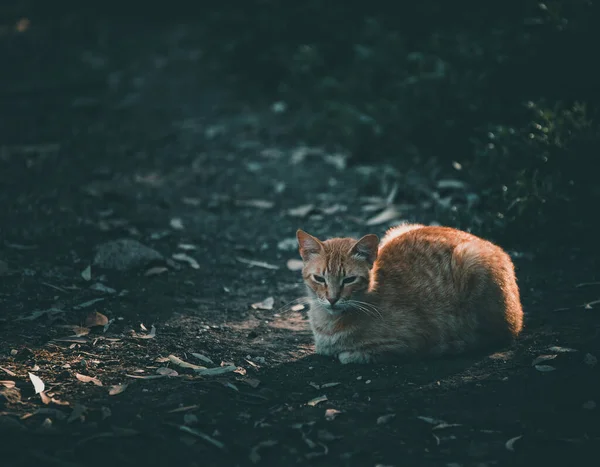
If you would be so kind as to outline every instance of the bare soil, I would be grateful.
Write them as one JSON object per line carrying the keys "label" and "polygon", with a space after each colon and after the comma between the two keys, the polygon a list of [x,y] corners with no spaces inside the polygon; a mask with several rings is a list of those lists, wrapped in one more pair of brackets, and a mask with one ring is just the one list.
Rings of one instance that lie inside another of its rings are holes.
{"label": "bare soil", "polygon": [[[178,465],[182,466],[275,465],[380,466],[591,465],[599,454],[600,353],[598,314],[600,288],[595,255],[574,245],[551,244],[543,250],[523,239],[519,245],[505,245],[514,256],[528,322],[523,336],[513,347],[467,357],[371,366],[347,365],[315,355],[304,310],[292,311],[290,303],[303,295],[299,273],[288,269],[287,260],[299,258],[294,248],[279,244],[301,228],[320,236],[382,234],[387,225],[365,226],[364,197],[387,195],[390,169],[346,166],[331,150],[311,155],[294,129],[295,111],[231,93],[226,84],[208,80],[193,22],[143,26],[129,22],[79,23],[71,17],[0,36],[3,71],[0,76],[0,382],[0,455],[5,466]],[[91,267],[91,278],[84,273],[100,244],[120,238],[133,238],[161,253],[168,261],[124,272]],[[437,221],[438,211],[422,199],[429,175],[417,169],[400,188],[394,202],[416,206],[403,212],[405,220]],[[168,360],[170,355],[204,367],[236,366],[236,371],[214,376],[199,375]],[[106,332],[102,326],[80,329],[95,311],[112,320]],[[309,203],[321,209],[303,218],[290,215],[289,210]],[[29,372],[44,380],[46,398],[35,393]],[[250,305],[274,297],[273,309],[257,310]],[[171,257],[179,252],[195,258],[199,268]],[[112,386],[125,384],[125,391],[110,396]],[[146,275],[152,267],[166,267],[160,274]],[[209,357],[215,364],[202,362],[193,352]],[[552,355],[535,366],[532,361],[541,355]],[[97,379],[83,382],[76,374]]]}

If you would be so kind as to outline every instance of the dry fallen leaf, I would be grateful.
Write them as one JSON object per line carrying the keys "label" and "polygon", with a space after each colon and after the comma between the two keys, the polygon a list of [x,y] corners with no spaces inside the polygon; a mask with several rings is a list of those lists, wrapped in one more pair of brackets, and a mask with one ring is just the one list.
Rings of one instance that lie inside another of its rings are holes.
{"label": "dry fallen leaf", "polygon": [[169,355],[168,357],[169,361],[176,365],[181,367],[184,368],[195,370],[201,370],[206,368],[207,367],[192,364],[184,361],[174,355]]}
{"label": "dry fallen leaf", "polygon": [[516,441],[520,440],[523,436],[524,435],[520,435],[520,436],[515,437],[508,440],[505,444],[506,449],[514,452],[514,445]]}
{"label": "dry fallen leaf", "polygon": [[554,359],[558,356],[555,354],[550,354],[548,355],[541,355],[535,358],[532,362],[532,366],[535,366],[543,362],[549,361]]}
{"label": "dry fallen leaf", "polygon": [[144,275],[147,276],[153,276],[158,275],[164,273],[168,271],[168,268],[159,266],[155,267],[153,267],[147,270]]}
{"label": "dry fallen leaf", "polygon": [[341,384],[340,382],[333,382],[329,383],[325,383],[321,385],[321,388],[329,388],[337,386]]}
{"label": "dry fallen leaf", "polygon": [[303,304],[296,304],[290,308],[291,310],[296,312],[301,311],[305,309],[305,305]]}
{"label": "dry fallen leaf", "polygon": [[11,371],[7,368],[1,367],[0,365],[0,370],[4,371],[8,376],[17,376],[17,374],[15,372]]}
{"label": "dry fallen leaf", "polygon": [[570,348],[558,346],[552,346],[548,348],[549,351],[559,353],[566,353],[577,352],[578,350]]}
{"label": "dry fallen leaf", "polygon": [[298,259],[289,259],[286,264],[287,268],[291,271],[299,271],[303,269],[304,265],[303,261]]}
{"label": "dry fallen leaf", "polygon": [[198,353],[193,353],[192,351],[191,355],[206,363],[210,364],[214,364],[213,360],[206,356],[202,354]]}
{"label": "dry fallen leaf", "polygon": [[16,385],[17,384],[13,381],[9,380],[0,380],[0,385],[1,385],[7,388],[14,388]]}
{"label": "dry fallen leaf", "polygon": [[184,229],[184,225],[182,219],[180,218],[172,218],[170,221],[170,227],[176,230],[182,230]]}
{"label": "dry fallen leaf", "polygon": [[393,414],[388,414],[380,416],[377,418],[377,422],[376,422],[378,425],[385,424],[392,420],[392,419],[396,417],[396,414],[391,413]]}
{"label": "dry fallen leaf", "polygon": [[44,391],[45,389],[45,385],[41,378],[30,372],[28,372],[28,375],[34,387],[36,395]]}
{"label": "dry fallen leaf", "polygon": [[177,249],[178,248],[185,251],[193,251],[197,250],[197,248],[196,246],[192,244],[181,243],[177,245]]}
{"label": "dry fallen leaf", "polygon": [[256,310],[272,310],[274,305],[274,299],[273,297],[269,297],[264,300],[263,301],[252,304],[251,307]]}
{"label": "dry fallen leaf", "polygon": [[241,200],[236,202],[237,206],[248,207],[252,207],[260,209],[270,209],[274,206],[274,202],[265,200],[257,199],[253,199],[249,200]]}
{"label": "dry fallen leaf", "polygon": [[398,219],[399,221],[400,214],[394,206],[390,206],[375,216],[367,220],[365,223],[368,226],[373,226],[378,225]]}
{"label": "dry fallen leaf", "polygon": [[225,449],[225,445],[221,442],[210,436],[193,428],[189,427],[185,425],[180,425],[179,428],[180,430],[198,437],[220,449]]}
{"label": "dry fallen leaf", "polygon": [[219,375],[236,371],[237,367],[233,365],[229,365],[227,366],[195,370],[196,374],[204,376],[212,376]]}
{"label": "dry fallen leaf", "polygon": [[417,418],[426,422],[433,425],[440,425],[438,424],[446,423],[445,421],[426,416],[418,416]]}
{"label": "dry fallen leaf", "polygon": [[319,404],[320,403],[327,401],[328,399],[326,395],[322,395],[324,396],[319,396],[315,398],[314,398],[307,402],[307,405],[311,406],[315,406]]}
{"label": "dry fallen leaf", "polygon": [[148,334],[139,334],[135,333],[133,337],[141,339],[150,339],[155,337],[156,335],[156,328],[153,324],[151,327],[150,333]]}
{"label": "dry fallen leaf", "polygon": [[149,380],[163,378],[167,376],[168,375],[144,375],[146,376],[135,375],[125,374],[126,377],[137,379]]}
{"label": "dry fallen leaf", "polygon": [[85,383],[89,383],[90,382],[97,386],[103,386],[102,382],[98,379],[98,378],[80,374],[79,373],[75,373],[76,378],[80,381]]}
{"label": "dry fallen leaf", "polygon": [[236,257],[236,260],[245,264],[247,264],[251,266],[261,267],[261,268],[277,270],[279,269],[279,266],[273,265],[265,262],[252,260],[247,259],[239,257]]}
{"label": "dry fallen leaf", "polygon": [[81,273],[81,277],[86,281],[90,281],[92,277],[91,268],[92,267],[88,265]]}
{"label": "dry fallen leaf", "polygon": [[342,413],[342,412],[336,409],[326,409],[325,414],[325,419],[328,421],[333,421],[338,415]]}
{"label": "dry fallen leaf", "polygon": [[161,367],[156,370],[156,373],[159,375],[171,377],[179,376],[178,372],[171,368],[165,367]]}
{"label": "dry fallen leaf", "polygon": [[98,312],[92,312],[86,316],[85,322],[85,326],[90,328],[96,326],[106,326],[110,320],[103,314]]}
{"label": "dry fallen leaf", "polygon": [[307,205],[302,205],[295,208],[289,209],[287,212],[290,216],[303,218],[309,215],[315,208],[316,207],[312,204],[305,204]]}
{"label": "dry fallen leaf", "polygon": [[122,393],[127,389],[128,385],[129,384],[117,384],[119,385],[114,385],[110,386],[109,391],[109,395],[112,396],[117,395]]}
{"label": "dry fallen leaf", "polygon": [[536,370],[540,371],[541,372],[548,372],[555,371],[556,369],[556,368],[550,365],[535,365]]}
{"label": "dry fallen leaf", "polygon": [[181,262],[185,262],[189,264],[193,269],[200,269],[200,265],[199,264],[195,259],[188,255],[184,253],[176,253],[172,255],[173,259]]}

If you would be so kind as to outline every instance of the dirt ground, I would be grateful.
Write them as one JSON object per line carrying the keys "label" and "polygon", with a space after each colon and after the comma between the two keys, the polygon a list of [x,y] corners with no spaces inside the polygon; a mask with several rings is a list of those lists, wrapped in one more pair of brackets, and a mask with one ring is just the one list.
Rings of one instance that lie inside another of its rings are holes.
{"label": "dirt ground", "polygon": [[[343,154],[305,146],[293,125],[298,116],[283,104],[238,97],[225,84],[208,80],[194,24],[78,23],[75,18],[64,18],[58,23],[26,25],[24,32],[3,31],[0,42],[3,70],[0,76],[0,452],[3,466],[95,466],[120,465],[240,466],[245,465],[409,466],[591,465],[600,453],[598,304],[600,286],[595,256],[573,244],[541,249],[523,239],[519,245],[506,245],[515,259],[527,319],[526,332],[514,347],[462,358],[370,366],[346,365],[315,355],[304,309],[292,307],[303,294],[299,272],[294,270],[296,228],[322,236],[383,234],[387,222],[365,223],[393,203],[402,220],[437,222],[441,203],[436,203],[430,173],[396,173],[388,167],[348,166]],[[98,247],[123,237],[137,240],[163,256],[123,271],[92,265]],[[217,375],[204,375],[178,361],[223,370]],[[401,183],[393,199],[387,200],[394,179]],[[43,395],[35,393],[36,376],[45,384]],[[441,168],[437,178],[452,175],[451,168]]]}

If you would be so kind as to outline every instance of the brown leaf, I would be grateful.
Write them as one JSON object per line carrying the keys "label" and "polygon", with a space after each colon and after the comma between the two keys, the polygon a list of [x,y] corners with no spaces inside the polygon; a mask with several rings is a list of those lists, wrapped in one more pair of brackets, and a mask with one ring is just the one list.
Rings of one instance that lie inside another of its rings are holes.
{"label": "brown leaf", "polygon": [[169,355],[168,357],[170,362],[182,368],[190,369],[195,370],[201,370],[206,368],[206,367],[193,364],[184,361],[174,355]]}
{"label": "brown leaf", "polygon": [[112,396],[117,395],[122,393],[127,389],[128,385],[129,384],[117,384],[119,385],[114,385],[110,386],[109,391],[109,395]]}
{"label": "brown leaf", "polygon": [[89,383],[90,382],[97,386],[103,386],[102,382],[98,379],[98,378],[80,374],[79,373],[75,373],[76,378],[80,381],[85,383]]}
{"label": "brown leaf", "polygon": [[0,385],[1,385],[7,388],[14,388],[16,385],[17,384],[13,381],[9,380],[0,380]]}
{"label": "brown leaf", "polygon": [[327,401],[328,399],[326,395],[322,395],[324,396],[319,396],[315,398],[314,398],[307,402],[307,405],[311,406],[315,406],[320,403]]}
{"label": "brown leaf", "polygon": [[178,372],[171,368],[165,367],[161,367],[156,370],[156,374],[160,375],[172,377],[179,376]]}
{"label": "brown leaf", "polygon": [[85,322],[85,326],[90,328],[96,326],[104,326],[108,324],[109,320],[104,314],[97,312],[90,312],[86,317]]}
{"label": "brown leaf", "polygon": [[269,297],[264,300],[263,301],[252,304],[251,307],[256,310],[272,310],[274,305],[274,299],[273,297]]}

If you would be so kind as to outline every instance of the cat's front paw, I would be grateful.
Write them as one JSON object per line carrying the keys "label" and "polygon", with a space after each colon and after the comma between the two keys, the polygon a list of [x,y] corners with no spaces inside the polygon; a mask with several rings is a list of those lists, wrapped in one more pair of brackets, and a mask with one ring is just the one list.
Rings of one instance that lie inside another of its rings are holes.
{"label": "cat's front paw", "polygon": [[368,363],[372,360],[370,355],[362,352],[356,351],[343,351],[338,356],[339,360],[342,364],[355,363]]}

